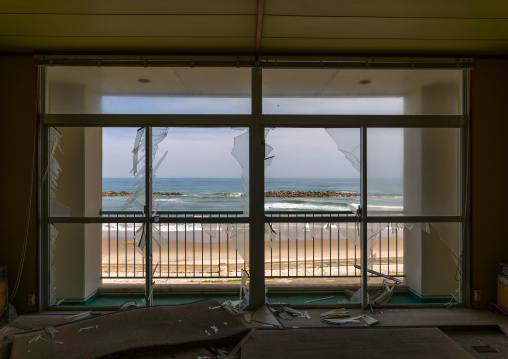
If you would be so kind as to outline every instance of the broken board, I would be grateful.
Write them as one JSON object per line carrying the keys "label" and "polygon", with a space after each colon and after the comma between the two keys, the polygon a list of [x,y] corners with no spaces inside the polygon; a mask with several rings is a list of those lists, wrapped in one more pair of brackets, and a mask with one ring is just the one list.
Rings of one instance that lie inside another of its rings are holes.
{"label": "broken board", "polygon": [[[236,343],[246,335],[249,329],[245,324],[222,308],[214,309],[219,303],[216,299],[209,299],[193,303],[169,306],[157,306],[134,309],[123,312],[112,313],[55,326],[57,331],[55,340],[43,330],[27,332],[15,335],[11,353],[11,359],[24,358],[35,358],[42,359],[49,358],[102,358],[119,357],[136,354],[147,353],[156,353],[208,346],[216,346]],[[46,340],[38,340],[28,343],[39,335]]]}

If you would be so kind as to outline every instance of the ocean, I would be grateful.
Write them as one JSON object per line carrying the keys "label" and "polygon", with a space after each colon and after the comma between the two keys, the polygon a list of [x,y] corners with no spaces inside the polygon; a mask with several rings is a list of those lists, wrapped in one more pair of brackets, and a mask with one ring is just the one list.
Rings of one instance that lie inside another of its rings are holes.
{"label": "ocean", "polygon": [[[156,178],[153,190],[160,192],[181,192],[182,196],[155,196],[154,201],[160,211],[242,211],[242,191],[240,178]],[[315,178],[266,178],[265,183],[265,191],[278,191],[282,190],[297,191],[336,191],[354,193],[360,193],[360,182],[358,178],[327,179]],[[348,211],[347,203],[360,204],[360,196],[357,197],[311,197],[295,198],[265,197],[265,210],[284,211]],[[370,207],[396,211],[402,209],[402,179],[371,179],[369,183],[368,199]],[[131,178],[103,178],[103,192],[113,191],[118,192],[123,191],[132,192],[134,188]],[[102,196],[103,211],[121,211],[128,196]],[[137,210],[133,206],[126,210]]]}

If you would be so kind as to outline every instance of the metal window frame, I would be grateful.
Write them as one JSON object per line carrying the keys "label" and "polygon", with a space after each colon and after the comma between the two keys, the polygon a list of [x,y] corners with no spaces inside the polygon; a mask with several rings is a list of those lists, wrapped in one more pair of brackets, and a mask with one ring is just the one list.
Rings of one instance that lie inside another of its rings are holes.
{"label": "metal window frame", "polygon": [[[48,151],[48,128],[52,126],[65,127],[119,127],[140,126],[146,128],[146,160],[150,169],[145,175],[147,208],[151,208],[151,127],[249,127],[249,166],[250,216],[236,219],[218,218],[202,218],[199,222],[228,223],[249,223],[251,232],[250,237],[250,304],[253,309],[263,305],[265,300],[264,255],[263,241],[258,239],[264,236],[264,179],[264,151],[264,128],[269,127],[288,127],[301,128],[352,127],[361,129],[361,186],[362,194],[361,201],[363,213],[360,219],[354,217],[346,218],[342,217],[332,218],[334,222],[360,222],[362,230],[361,246],[362,268],[367,268],[367,240],[366,233],[368,223],[395,222],[401,223],[422,222],[444,222],[461,224],[460,245],[462,260],[461,296],[465,305],[469,305],[470,251],[468,196],[469,192],[468,164],[469,158],[469,71],[472,67],[472,59],[376,59],[368,58],[350,59],[297,59],[293,58],[263,59],[256,63],[249,58],[188,60],[183,58],[154,58],[146,57],[131,59],[112,57],[101,57],[77,58],[73,56],[36,56],[36,62],[40,67],[41,103],[40,154],[39,162],[41,170],[46,168]],[[45,114],[46,78],[45,66],[141,66],[147,66],[205,66],[252,67],[251,115],[154,115],[78,114]],[[462,96],[462,115],[268,115],[262,113],[262,68],[371,68],[391,70],[398,69],[453,69],[463,71]],[[460,155],[461,167],[461,212],[459,216],[369,216],[367,212],[367,128],[402,128],[459,128],[461,139]],[[49,182],[39,174],[40,192],[39,210],[41,221],[39,247],[40,278],[39,309],[49,308],[49,223],[145,223],[147,230],[147,238],[151,238],[151,224],[156,222],[151,213],[142,217],[125,217],[121,219],[78,217],[49,217]],[[151,256],[146,256],[146,298],[148,305],[154,304],[151,294]],[[361,276],[362,297],[360,305],[365,308],[367,304],[367,272],[362,269]],[[284,222],[321,222],[312,218],[284,217]],[[151,241],[147,240],[147,254],[151,247]],[[172,218],[159,220],[172,223]],[[174,222],[182,223],[181,217]],[[271,218],[274,223],[278,218]]]}

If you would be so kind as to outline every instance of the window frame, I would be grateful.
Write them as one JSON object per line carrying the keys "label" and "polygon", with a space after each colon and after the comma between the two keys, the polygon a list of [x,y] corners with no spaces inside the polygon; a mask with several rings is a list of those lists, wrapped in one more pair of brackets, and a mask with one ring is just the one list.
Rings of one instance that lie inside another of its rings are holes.
{"label": "window frame", "polygon": [[[470,61],[452,67],[439,62],[429,62],[429,68],[448,68],[462,71],[462,115],[285,115],[262,114],[262,69],[280,66],[287,66],[291,68],[310,68],[322,67],[323,62],[289,61],[282,64],[272,61],[259,64],[249,64],[252,72],[251,115],[168,115],[138,114],[134,115],[100,114],[48,114],[44,113],[46,76],[43,62],[39,62],[41,83],[40,109],[41,113],[40,138],[40,169],[46,169],[48,160],[48,129],[53,126],[100,127],[120,127],[131,126],[146,127],[149,132],[152,127],[247,127],[249,131],[249,164],[250,216],[233,221],[250,224],[251,239],[264,237],[264,128],[269,127],[295,127],[302,128],[353,127],[361,129],[361,204],[364,212],[360,219],[355,220],[339,217],[331,219],[340,222],[359,222],[362,228],[361,253],[362,268],[367,268],[367,255],[366,236],[368,223],[393,222],[393,216],[369,216],[367,209],[367,128],[460,128],[460,216],[397,216],[398,223],[431,222],[453,222],[461,224],[460,245],[462,276],[460,286],[461,302],[469,306],[469,228],[468,224],[469,210],[468,196],[469,156],[469,75]],[[40,309],[49,308],[49,224],[54,223],[109,223],[107,218],[73,217],[49,217],[49,182],[39,173],[40,193],[40,282]],[[257,308],[265,302],[264,241],[250,240],[250,305]],[[148,229],[155,220],[153,216],[125,217],[125,223],[146,223]],[[362,301],[359,306],[367,308],[367,271],[361,270]],[[151,260],[146,260],[146,292],[150,293],[151,273]],[[150,205],[151,183],[146,175],[146,204]],[[388,62],[376,64],[380,68],[393,69],[402,68]],[[345,62],[327,62],[327,68],[345,67]],[[301,217],[284,217],[284,222],[301,221]],[[150,148],[151,136],[146,136],[146,148]],[[146,160],[151,161],[150,151],[146,151]],[[147,295],[148,306],[152,304],[152,297]],[[151,246],[151,241],[147,241],[147,252]],[[78,60],[71,65],[80,65]],[[223,66],[232,66],[225,62]],[[306,217],[307,222],[313,221]],[[227,222],[233,222],[230,217]]]}

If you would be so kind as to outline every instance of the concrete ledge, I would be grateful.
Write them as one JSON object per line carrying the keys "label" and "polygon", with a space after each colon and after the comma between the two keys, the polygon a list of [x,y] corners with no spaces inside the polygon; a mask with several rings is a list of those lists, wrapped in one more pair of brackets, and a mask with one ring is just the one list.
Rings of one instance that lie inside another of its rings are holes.
{"label": "concrete ledge", "polygon": [[[179,293],[224,292],[238,292],[240,289],[240,283],[215,283],[213,284],[156,284],[154,287],[154,293]],[[346,289],[355,290],[359,288],[359,285],[349,284],[337,284],[333,285],[329,284],[304,284],[300,285],[290,284],[268,284],[265,284],[269,291],[286,291],[294,293],[299,292],[342,291]],[[99,287],[99,293],[108,293],[137,294],[145,292],[145,284],[103,283]],[[369,290],[377,290],[381,289],[381,284],[373,284],[368,287]],[[399,284],[396,288],[397,292],[407,290],[407,286],[403,284]]]}

